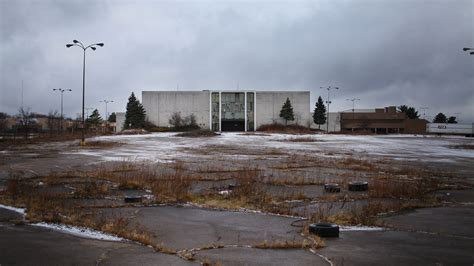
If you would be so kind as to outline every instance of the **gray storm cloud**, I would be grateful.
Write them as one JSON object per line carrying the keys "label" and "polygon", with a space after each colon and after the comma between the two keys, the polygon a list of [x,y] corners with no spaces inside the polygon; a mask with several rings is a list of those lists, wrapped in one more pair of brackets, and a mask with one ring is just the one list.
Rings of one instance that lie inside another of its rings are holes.
{"label": "gray storm cloud", "polygon": [[139,97],[144,90],[193,90],[216,89],[289,90],[312,90],[312,105],[318,95],[326,97],[326,92],[319,87],[330,85],[342,88],[332,94],[333,104],[330,110],[344,110],[352,107],[346,98],[359,97],[358,107],[367,108],[406,104],[418,107],[430,107],[428,112],[431,116],[440,111],[450,116],[458,112],[463,121],[474,121],[474,57],[462,51],[462,47],[474,46],[474,5],[472,1],[407,1],[215,1],[22,1],[4,0],[0,2],[1,22],[0,54],[1,64],[0,89],[0,111],[16,114],[21,101],[21,82],[24,82],[24,105],[30,107],[32,111],[44,113],[59,109],[59,94],[53,93],[52,88],[71,88],[73,92],[65,95],[65,113],[74,118],[81,108],[82,70],[82,51],[76,47],[68,49],[64,45],[76,38],[86,43],[104,42],[105,46],[96,51],[87,51],[86,105],[104,111],[100,100],[111,99],[115,102],[109,105],[110,111],[123,111],[128,97],[133,90]]}

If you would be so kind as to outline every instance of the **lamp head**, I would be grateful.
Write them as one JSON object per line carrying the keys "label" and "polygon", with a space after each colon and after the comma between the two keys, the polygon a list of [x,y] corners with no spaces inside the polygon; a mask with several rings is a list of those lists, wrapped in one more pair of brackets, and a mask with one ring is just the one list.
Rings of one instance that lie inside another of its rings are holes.
{"label": "lamp head", "polygon": [[95,51],[97,49],[95,47],[91,46],[91,49]]}
{"label": "lamp head", "polygon": [[463,48],[463,51],[467,51],[473,49],[471,48]]}
{"label": "lamp head", "polygon": [[75,44],[79,42],[77,40],[73,40],[74,45]]}
{"label": "lamp head", "polygon": [[74,45],[72,44],[66,44],[66,47],[69,48]]}
{"label": "lamp head", "polygon": [[104,45],[104,43],[97,43],[98,46],[103,47]]}

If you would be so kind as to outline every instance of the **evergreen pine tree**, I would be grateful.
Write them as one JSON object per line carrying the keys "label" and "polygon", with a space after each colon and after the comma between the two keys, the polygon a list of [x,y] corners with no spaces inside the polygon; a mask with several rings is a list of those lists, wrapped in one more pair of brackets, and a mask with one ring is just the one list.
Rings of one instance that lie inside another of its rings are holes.
{"label": "evergreen pine tree", "polygon": [[414,107],[409,107],[406,105],[402,105],[398,107],[399,111],[400,112],[405,113],[408,119],[416,119],[420,116]]}
{"label": "evergreen pine tree", "polygon": [[290,102],[289,98],[287,98],[281,109],[280,114],[279,116],[285,120],[285,124],[286,126],[288,121],[292,121],[295,119],[294,116],[293,109]]}
{"label": "evergreen pine tree", "polygon": [[321,97],[320,95],[315,105],[315,108],[313,114],[313,120],[315,124],[318,124],[318,128],[319,130],[321,125],[326,123],[326,109],[323,101]]}
{"label": "evergreen pine tree", "polygon": [[87,119],[86,123],[91,125],[98,126],[102,121],[102,119],[100,115],[98,110],[96,109],[94,109],[94,110],[90,116]]}
{"label": "evergreen pine tree", "polygon": [[452,124],[457,124],[458,122],[457,120],[456,122],[456,117],[452,116],[451,116],[447,119],[447,123]]}
{"label": "evergreen pine tree", "polygon": [[112,123],[115,122],[116,122],[116,116],[115,112],[113,112],[109,115],[108,122]]}
{"label": "evergreen pine tree", "polygon": [[143,128],[145,124],[145,111],[143,106],[136,98],[133,92],[132,93],[127,104],[127,108],[125,116],[124,128],[126,129],[131,128]]}
{"label": "evergreen pine tree", "polygon": [[438,113],[435,118],[434,117],[433,123],[446,123],[447,121],[447,117],[442,113]]}

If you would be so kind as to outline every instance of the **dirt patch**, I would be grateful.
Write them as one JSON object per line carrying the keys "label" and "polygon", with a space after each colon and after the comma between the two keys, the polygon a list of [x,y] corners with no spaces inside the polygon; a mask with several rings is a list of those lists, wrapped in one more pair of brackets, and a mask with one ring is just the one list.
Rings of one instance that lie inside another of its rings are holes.
{"label": "dirt patch", "polygon": [[268,124],[262,125],[257,128],[257,131],[267,132],[270,133],[276,133],[295,134],[312,134],[316,132],[316,131],[300,125],[286,125],[278,124],[274,123],[276,124]]}
{"label": "dirt patch", "polygon": [[459,149],[470,150],[474,150],[474,144],[460,144],[456,145],[450,145],[449,147],[453,149]]}
{"label": "dirt patch", "polygon": [[308,138],[292,138],[281,140],[278,141],[283,142],[296,142],[296,143],[300,142],[304,143],[317,142],[323,142],[323,140],[311,138],[307,137]]}
{"label": "dirt patch", "polygon": [[212,137],[220,135],[218,134],[213,131],[209,130],[202,129],[200,130],[196,130],[180,133],[175,136],[182,137],[196,137],[194,138],[203,137]]}

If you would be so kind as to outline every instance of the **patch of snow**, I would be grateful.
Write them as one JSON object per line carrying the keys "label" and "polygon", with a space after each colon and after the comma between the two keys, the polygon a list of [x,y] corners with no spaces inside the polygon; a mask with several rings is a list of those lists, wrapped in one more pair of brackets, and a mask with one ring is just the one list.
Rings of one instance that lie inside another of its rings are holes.
{"label": "patch of snow", "polygon": [[381,227],[367,226],[340,226],[340,231],[383,231],[387,229]]}
{"label": "patch of snow", "polygon": [[12,211],[16,212],[24,216],[26,212],[26,209],[24,208],[20,208],[4,205],[0,204],[0,208],[6,209]]}
{"label": "patch of snow", "polygon": [[149,194],[145,194],[147,195],[143,195],[143,198],[150,200],[154,199],[155,197],[156,196]]}
{"label": "patch of snow", "polygon": [[51,224],[42,222],[40,223],[36,223],[31,225],[51,229],[76,236],[85,238],[101,240],[110,241],[122,241],[125,239],[112,235],[108,234],[88,228],[82,227],[74,226],[59,224]]}
{"label": "patch of snow", "polygon": [[223,191],[219,191],[218,194],[223,195],[228,195],[232,192],[229,190],[221,190]]}
{"label": "patch of snow", "polygon": [[[243,135],[239,133],[227,132],[212,138],[202,138],[196,139],[175,137],[176,133],[156,133],[145,135],[133,135],[103,136],[94,138],[91,140],[116,141],[132,145],[120,146],[109,149],[81,149],[73,151],[65,151],[64,154],[73,154],[94,157],[102,161],[145,160],[162,163],[173,162],[176,158],[191,157],[207,158],[224,157],[239,159],[250,159],[256,156],[246,154],[247,149],[279,149],[291,153],[296,152],[301,154],[313,153],[316,148],[321,151],[320,155],[329,158],[344,158],[350,156],[357,156],[365,158],[390,158],[403,161],[438,162],[453,164],[461,160],[474,159],[474,151],[449,148],[457,144],[472,143],[472,140],[460,137],[455,138],[447,137],[440,138],[431,136],[426,137],[410,135],[386,135],[364,136],[321,134],[305,134],[296,136],[287,134],[271,134],[267,133],[261,134]],[[244,150],[239,154],[228,154],[217,150],[205,155],[194,151],[213,145],[233,146],[237,152],[241,146]],[[280,141],[291,138],[311,138],[316,142],[288,142]]]}

